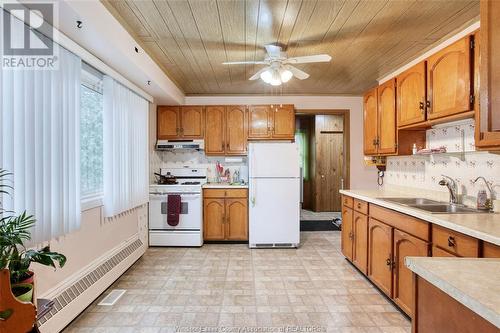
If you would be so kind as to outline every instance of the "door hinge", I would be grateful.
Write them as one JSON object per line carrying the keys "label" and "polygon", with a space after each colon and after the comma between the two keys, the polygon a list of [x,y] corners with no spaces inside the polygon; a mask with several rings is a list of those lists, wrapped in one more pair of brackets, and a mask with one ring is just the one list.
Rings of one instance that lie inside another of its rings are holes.
{"label": "door hinge", "polygon": [[470,49],[474,49],[475,47],[475,40],[476,39],[472,38],[470,40]]}
{"label": "door hinge", "polygon": [[395,149],[399,148],[398,147],[398,143],[395,143],[394,146]]}
{"label": "door hinge", "polygon": [[469,100],[470,98],[470,105],[474,105],[475,100],[475,96],[471,94]]}

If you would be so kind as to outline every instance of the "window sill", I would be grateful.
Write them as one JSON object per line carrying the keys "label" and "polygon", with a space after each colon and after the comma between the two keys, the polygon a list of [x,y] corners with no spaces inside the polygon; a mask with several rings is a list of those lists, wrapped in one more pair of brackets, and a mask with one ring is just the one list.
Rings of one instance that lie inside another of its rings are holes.
{"label": "window sill", "polygon": [[95,196],[83,197],[81,200],[81,212],[86,211],[95,208],[103,206],[103,196],[101,195],[97,195]]}

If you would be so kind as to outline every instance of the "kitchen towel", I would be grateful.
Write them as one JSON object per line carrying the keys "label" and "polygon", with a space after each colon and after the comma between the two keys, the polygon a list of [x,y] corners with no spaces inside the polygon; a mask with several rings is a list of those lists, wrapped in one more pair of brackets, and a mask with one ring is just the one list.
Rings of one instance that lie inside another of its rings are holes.
{"label": "kitchen towel", "polygon": [[167,222],[170,226],[174,226],[178,225],[179,221],[179,215],[181,211],[181,196],[172,194],[173,195],[168,195],[167,200],[167,208],[168,206],[167,215]]}

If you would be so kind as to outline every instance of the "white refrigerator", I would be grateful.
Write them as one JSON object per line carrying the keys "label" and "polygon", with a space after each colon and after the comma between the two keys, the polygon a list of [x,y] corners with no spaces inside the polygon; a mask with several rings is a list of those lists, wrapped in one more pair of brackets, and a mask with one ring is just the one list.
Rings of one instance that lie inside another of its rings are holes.
{"label": "white refrigerator", "polygon": [[267,247],[298,247],[300,243],[300,182],[299,153],[297,144],[288,142],[257,142],[249,144],[249,244],[250,248]]}

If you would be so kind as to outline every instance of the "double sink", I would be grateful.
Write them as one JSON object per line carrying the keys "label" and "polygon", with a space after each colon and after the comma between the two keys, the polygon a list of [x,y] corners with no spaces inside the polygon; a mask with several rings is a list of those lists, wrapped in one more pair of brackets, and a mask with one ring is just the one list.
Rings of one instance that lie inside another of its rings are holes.
{"label": "double sink", "polygon": [[480,210],[471,208],[461,205],[440,202],[438,201],[422,198],[378,198],[382,200],[414,208],[426,211],[435,214],[467,214],[490,213],[486,210]]}

